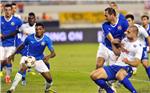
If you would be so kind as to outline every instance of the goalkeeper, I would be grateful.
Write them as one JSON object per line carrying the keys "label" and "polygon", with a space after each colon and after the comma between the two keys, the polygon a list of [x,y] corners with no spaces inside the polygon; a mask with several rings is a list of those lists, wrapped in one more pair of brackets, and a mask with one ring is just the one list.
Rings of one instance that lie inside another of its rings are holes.
{"label": "goalkeeper", "polygon": [[[23,50],[24,46],[28,46],[28,56],[32,56],[35,57],[36,60],[34,68],[40,73],[41,73],[41,74],[45,79],[47,81],[45,87],[45,92],[49,91],[50,85],[51,87],[52,79],[50,72],[49,74],[49,69],[47,67],[44,62],[46,62],[51,58],[55,57],[55,54],[52,42],[50,38],[45,35],[44,36],[45,29],[44,25],[40,23],[37,23],[35,27],[35,29],[36,33],[34,34],[29,35],[25,40],[23,44],[19,46],[14,54],[9,57],[11,59],[15,56],[16,52],[19,52],[22,48]],[[22,60],[22,66],[18,73],[16,75],[13,82],[11,88],[6,92],[9,93],[13,93],[13,92],[18,84],[22,77],[22,75],[24,72],[28,67],[27,66],[29,65],[25,64],[25,61],[27,60]],[[46,47],[47,46],[50,51],[50,54],[46,56],[43,55],[45,54],[43,54]]]}

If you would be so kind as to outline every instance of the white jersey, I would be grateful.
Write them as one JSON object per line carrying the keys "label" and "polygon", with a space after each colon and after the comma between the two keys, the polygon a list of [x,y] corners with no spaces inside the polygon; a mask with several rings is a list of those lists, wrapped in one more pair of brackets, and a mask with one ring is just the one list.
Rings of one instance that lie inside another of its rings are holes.
{"label": "white jersey", "polygon": [[18,37],[21,38],[21,41],[24,41],[27,36],[31,34],[35,33],[35,25],[37,24],[35,24],[32,26],[29,25],[29,23],[26,23],[22,25],[19,30],[22,34],[19,34]]}
{"label": "white jersey", "polygon": [[15,13],[14,16],[20,19],[21,19],[21,16],[20,15]]}
{"label": "white jersey", "polygon": [[124,50],[122,50],[120,55],[115,64],[115,65],[124,66],[129,66],[129,65],[121,61],[125,58],[126,58],[131,61],[132,61],[136,58],[141,59],[142,55],[143,48],[139,40],[134,41],[136,42],[131,42],[126,38],[125,37],[122,41],[122,43],[124,46]]}
{"label": "white jersey", "polygon": [[146,47],[146,43],[145,38],[147,38],[149,36],[147,32],[141,25],[135,24],[134,25],[138,27],[138,32],[139,30],[138,34],[138,38],[141,43],[143,47]]}

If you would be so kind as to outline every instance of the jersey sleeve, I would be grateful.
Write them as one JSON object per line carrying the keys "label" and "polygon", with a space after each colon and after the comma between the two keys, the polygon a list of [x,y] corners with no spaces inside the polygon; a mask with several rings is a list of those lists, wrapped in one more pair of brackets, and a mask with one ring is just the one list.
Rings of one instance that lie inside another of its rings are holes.
{"label": "jersey sleeve", "polygon": [[123,21],[123,25],[122,23],[123,27],[123,31],[125,32],[127,30],[129,25],[127,20],[126,19],[122,19]]}
{"label": "jersey sleeve", "polygon": [[146,38],[149,36],[146,30],[141,26],[139,28],[139,33],[140,31],[142,35]]}
{"label": "jersey sleeve", "polygon": [[102,25],[102,30],[105,37],[110,33],[108,25],[105,23]]}
{"label": "jersey sleeve", "polygon": [[144,47],[140,46],[140,43],[136,50],[135,53],[136,51],[135,55],[135,58],[141,59],[142,58],[143,48]]}
{"label": "jersey sleeve", "polygon": [[20,28],[23,23],[21,19],[18,18],[18,23],[17,21],[18,25],[18,28]]}
{"label": "jersey sleeve", "polygon": [[53,44],[52,40],[51,39],[47,37],[47,44],[48,48],[50,51],[54,51]]}
{"label": "jersey sleeve", "polygon": [[28,44],[30,40],[29,39],[29,35],[25,40],[23,44],[25,45],[29,45]]}

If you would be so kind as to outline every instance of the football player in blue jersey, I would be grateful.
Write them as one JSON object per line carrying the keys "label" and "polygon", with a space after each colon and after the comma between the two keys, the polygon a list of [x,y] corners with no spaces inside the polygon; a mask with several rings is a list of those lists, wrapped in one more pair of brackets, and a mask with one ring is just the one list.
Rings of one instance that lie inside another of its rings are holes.
{"label": "football player in blue jersey", "polygon": [[[21,50],[24,46],[28,45],[28,54],[26,55],[35,57],[36,61],[34,67],[45,79],[46,81],[45,92],[49,91],[50,85],[51,87],[52,79],[50,72],[49,74],[49,69],[47,67],[44,62],[48,62],[49,59],[55,57],[55,54],[52,42],[50,38],[45,35],[44,36],[45,29],[44,25],[40,23],[36,23],[35,29],[36,27],[36,33],[28,36],[25,40],[23,44],[19,46],[14,54],[13,54],[9,57],[10,59],[14,57],[16,52]],[[6,92],[8,93],[12,93],[15,89],[21,79],[24,72],[27,68],[27,66],[25,62],[27,57],[24,57],[24,60],[22,60],[22,67],[18,73],[16,75],[13,82],[11,88]],[[46,47],[47,46],[50,52],[50,54],[45,56],[43,55],[45,54],[43,54]]]}
{"label": "football player in blue jersey", "polygon": [[138,29],[137,27],[133,25],[134,26],[130,26],[126,32],[125,31],[127,37],[122,40],[120,46],[120,48],[115,46],[116,45],[112,45],[113,50],[115,54],[119,55],[119,56],[115,63],[110,66],[105,66],[100,68],[96,70],[91,73],[91,79],[100,87],[105,89],[107,93],[115,93],[115,92],[106,82],[106,81],[111,80],[119,80],[119,82],[123,84],[125,88],[126,88],[132,93],[137,93],[136,89],[133,86],[129,79],[132,75],[132,66],[137,67],[140,63],[142,55],[142,48],[143,48],[140,41],[138,39]]}
{"label": "football player in blue jersey", "polygon": [[106,23],[105,21],[102,25],[103,35],[104,39],[103,40],[100,44],[97,52],[96,69],[97,69],[101,67],[103,67],[103,65],[110,65],[114,64],[117,58],[117,54],[116,56],[112,50],[112,43],[114,46],[115,44],[117,48],[118,47],[118,43],[123,39],[125,35],[124,33],[127,29],[128,27],[128,23],[126,19],[121,18],[117,17],[116,12],[114,9],[109,7],[110,8],[106,8],[105,11]]}
{"label": "football player in blue jersey", "polygon": [[[145,15],[143,15],[142,17],[141,15],[142,25],[146,30],[150,37],[150,27],[149,20],[149,16]],[[143,66],[144,66],[146,71],[149,78],[150,80],[150,67],[148,62],[150,62],[148,61],[146,62],[142,62]],[[150,54],[150,47],[147,47],[147,50]],[[146,42],[146,46],[149,46],[148,39]]]}
{"label": "football player in blue jersey", "polygon": [[22,23],[22,21],[18,18],[13,16],[12,11],[12,5],[10,4],[6,4],[4,7],[4,14],[5,12],[4,16],[1,16],[1,34],[0,32],[1,44],[0,49],[1,53],[0,57],[1,67],[1,72],[3,68],[3,66],[6,66],[6,72],[5,81],[6,83],[10,83],[11,82],[10,73],[11,75],[12,66],[11,62],[8,58],[15,50],[16,49],[15,46],[15,38],[18,32],[19,32],[19,28],[21,27]]}

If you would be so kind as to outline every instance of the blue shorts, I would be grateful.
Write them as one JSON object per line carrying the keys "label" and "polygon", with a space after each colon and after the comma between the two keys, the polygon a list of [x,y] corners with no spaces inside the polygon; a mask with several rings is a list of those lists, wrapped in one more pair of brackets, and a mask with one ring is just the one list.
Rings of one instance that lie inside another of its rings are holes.
{"label": "blue shorts", "polygon": [[131,66],[123,66],[113,65],[111,66],[104,66],[104,68],[106,72],[108,77],[107,80],[116,80],[116,73],[121,69],[125,69],[128,74],[127,76],[128,78],[132,76],[133,71]]}
{"label": "blue shorts", "polygon": [[147,47],[143,47],[143,49],[141,61],[146,60],[148,60],[148,56]]}

